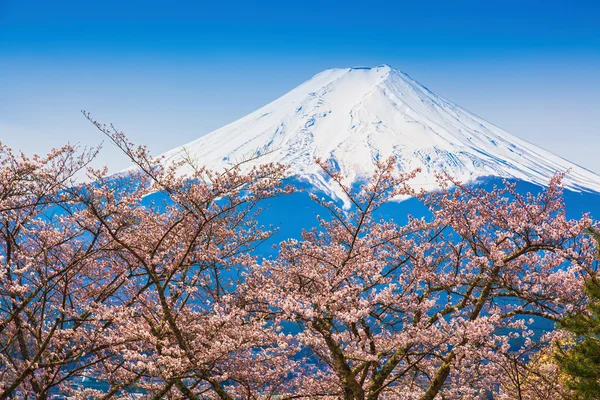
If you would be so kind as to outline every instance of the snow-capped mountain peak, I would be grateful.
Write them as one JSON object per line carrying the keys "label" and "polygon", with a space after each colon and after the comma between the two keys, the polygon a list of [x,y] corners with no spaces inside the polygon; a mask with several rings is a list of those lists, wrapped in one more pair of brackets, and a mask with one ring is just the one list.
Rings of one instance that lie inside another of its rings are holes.
{"label": "snow-capped mountain peak", "polygon": [[330,160],[351,183],[369,176],[374,169],[374,160],[395,156],[400,170],[407,171],[420,167],[422,171],[413,183],[416,188],[435,189],[437,185],[434,174],[443,170],[465,182],[488,176],[514,178],[543,185],[558,171],[569,171],[564,183],[569,189],[600,192],[600,176],[510,134],[425,88],[405,74],[386,65],[375,67],[360,67],[325,70],[271,103],[244,117],[183,146],[174,149],[164,154],[167,160],[177,161],[183,157],[191,157],[199,164],[218,169],[246,159],[255,154],[263,154],[255,162],[279,162],[289,165],[291,173],[334,195],[338,191],[325,180],[314,162],[315,158]]}

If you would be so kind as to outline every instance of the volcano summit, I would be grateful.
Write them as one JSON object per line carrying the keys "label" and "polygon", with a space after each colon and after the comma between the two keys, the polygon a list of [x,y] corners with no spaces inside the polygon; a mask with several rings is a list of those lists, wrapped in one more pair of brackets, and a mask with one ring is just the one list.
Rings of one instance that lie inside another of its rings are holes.
{"label": "volcano summit", "polygon": [[420,167],[422,171],[412,183],[415,188],[433,189],[437,187],[435,173],[443,171],[464,182],[486,177],[513,178],[544,186],[557,171],[568,172],[563,184],[570,190],[600,192],[600,176],[512,135],[432,92],[405,74],[386,65],[372,68],[363,67],[325,70],[271,103],[244,117],[183,146],[164,153],[167,163],[191,157],[198,165],[219,169],[255,155],[263,155],[253,162],[280,162],[288,165],[292,174],[335,196],[336,188],[325,179],[314,162],[315,157],[327,160],[345,176],[349,184],[369,176],[374,169],[374,161],[392,156],[396,158],[399,170],[409,171]]}

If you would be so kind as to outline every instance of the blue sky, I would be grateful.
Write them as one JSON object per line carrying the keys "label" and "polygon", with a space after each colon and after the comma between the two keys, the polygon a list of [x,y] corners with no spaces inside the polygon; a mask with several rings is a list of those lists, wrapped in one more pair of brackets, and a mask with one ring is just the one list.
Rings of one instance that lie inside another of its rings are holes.
{"label": "blue sky", "polygon": [[[507,130],[600,174],[600,2],[596,1],[320,1],[220,1],[54,1],[0,0],[0,140],[25,152],[42,152],[68,141],[89,145],[101,142],[103,138],[79,114],[80,109],[90,110],[101,121],[116,123],[137,143],[146,143],[156,154],[194,139],[264,105],[325,68],[387,64],[404,71],[434,91]],[[124,167],[128,161],[107,145],[98,162],[109,163],[113,171]]]}

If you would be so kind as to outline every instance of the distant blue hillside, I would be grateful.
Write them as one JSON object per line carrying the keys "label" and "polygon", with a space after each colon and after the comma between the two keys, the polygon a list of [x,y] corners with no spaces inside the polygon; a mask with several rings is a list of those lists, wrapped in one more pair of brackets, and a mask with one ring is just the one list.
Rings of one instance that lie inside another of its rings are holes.
{"label": "distant blue hillside", "polygon": [[[317,225],[317,215],[327,217],[327,211],[310,199],[308,192],[305,191],[286,196],[270,199],[262,205],[267,208],[259,218],[259,222],[267,226],[272,225],[278,228],[278,232],[267,242],[258,248],[258,253],[262,256],[272,256],[276,254],[276,250],[271,246],[289,238],[299,238],[302,230],[312,228]],[[565,189],[564,196],[568,217],[575,219],[579,218],[585,213],[590,213],[593,218],[600,219],[600,193],[573,192]],[[402,202],[390,202],[381,207],[377,214],[387,220],[393,219],[397,223],[401,224],[407,221],[407,215],[418,217],[426,217],[430,215],[429,210],[416,199],[410,199]],[[529,193],[537,194],[544,188],[524,181],[517,181],[517,191],[522,194]],[[492,178],[476,184],[490,190],[494,185],[503,186],[502,180],[498,178]],[[300,188],[307,189],[304,184],[295,182]]]}

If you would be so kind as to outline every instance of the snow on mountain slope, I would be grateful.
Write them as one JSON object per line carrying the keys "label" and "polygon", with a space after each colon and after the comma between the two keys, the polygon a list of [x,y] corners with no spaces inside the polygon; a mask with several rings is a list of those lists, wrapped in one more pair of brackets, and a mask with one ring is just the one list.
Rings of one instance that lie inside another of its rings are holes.
{"label": "snow on mountain slope", "polygon": [[393,156],[397,159],[399,170],[408,171],[419,167],[423,170],[413,182],[416,188],[433,189],[437,188],[434,173],[443,170],[465,182],[488,176],[520,179],[543,186],[556,171],[569,171],[564,184],[571,190],[600,192],[600,176],[510,134],[430,91],[402,72],[384,65],[373,68],[330,69],[320,73],[273,102],[236,121],[183,146],[174,149],[164,154],[167,161],[177,161],[184,157],[193,159],[196,163],[218,169],[243,160],[255,154],[264,154],[253,162],[281,162],[290,166],[290,172],[335,196],[336,188],[325,180],[314,162],[315,157],[329,160],[343,173],[350,184],[368,176],[374,170],[373,161]]}

